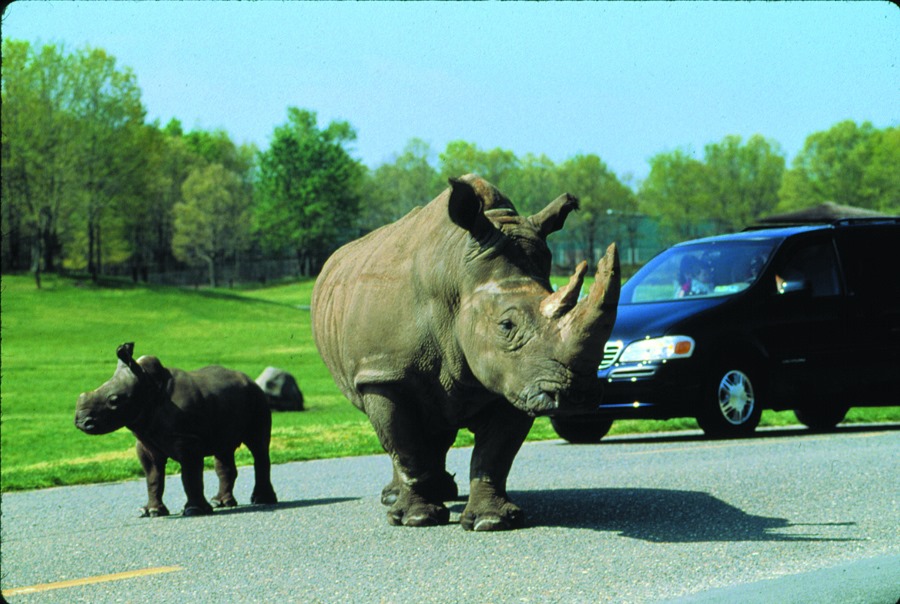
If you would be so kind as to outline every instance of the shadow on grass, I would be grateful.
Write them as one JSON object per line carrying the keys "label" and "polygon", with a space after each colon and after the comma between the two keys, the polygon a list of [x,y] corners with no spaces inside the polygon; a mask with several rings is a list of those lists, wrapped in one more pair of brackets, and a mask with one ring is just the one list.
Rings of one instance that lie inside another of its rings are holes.
{"label": "shadow on grass", "polygon": [[60,291],[70,288],[91,291],[126,291],[143,290],[158,293],[175,293],[215,300],[238,302],[249,304],[265,304],[303,310],[309,310],[299,305],[246,295],[247,291],[252,291],[258,287],[239,286],[233,289],[218,288],[212,288],[207,285],[193,286],[184,286],[137,282],[125,277],[100,277],[96,282],[86,275],[76,274],[63,277],[54,275],[46,279],[42,289],[46,291]]}

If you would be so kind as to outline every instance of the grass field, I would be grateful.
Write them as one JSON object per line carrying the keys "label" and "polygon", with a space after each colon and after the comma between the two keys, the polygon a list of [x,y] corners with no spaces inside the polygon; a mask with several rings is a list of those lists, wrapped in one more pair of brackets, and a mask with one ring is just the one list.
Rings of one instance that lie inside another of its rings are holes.
{"label": "grass field", "polygon": [[[123,480],[143,475],[134,452],[134,436],[124,429],[108,435],[88,437],[73,426],[75,402],[80,392],[94,389],[110,377],[116,365],[115,350],[120,342],[135,341],[135,355],[154,354],[167,365],[188,369],[216,363],[245,372],[254,378],[268,365],[289,370],[299,381],[308,411],[274,414],[272,452],[274,463],[321,458],[378,453],[382,451],[364,415],[343,399],[320,359],[311,338],[308,306],[313,282],[309,280],[259,289],[227,290],[201,290],[133,285],[123,282],[108,282],[99,286],[83,280],[45,277],[43,289],[37,290],[30,276],[4,276],[0,285],[2,309],[2,382],[0,386],[0,488],[3,492],[73,484]],[[615,422],[611,434],[695,428],[694,420]],[[850,421],[898,421],[898,409],[851,410]],[[529,439],[557,438],[546,419],[538,420]],[[793,423],[792,414],[766,412],[763,424]],[[252,463],[249,453],[242,447],[238,454],[239,465]],[[456,445],[471,445],[470,435],[462,431]],[[170,463],[169,472],[178,472],[178,463]]]}

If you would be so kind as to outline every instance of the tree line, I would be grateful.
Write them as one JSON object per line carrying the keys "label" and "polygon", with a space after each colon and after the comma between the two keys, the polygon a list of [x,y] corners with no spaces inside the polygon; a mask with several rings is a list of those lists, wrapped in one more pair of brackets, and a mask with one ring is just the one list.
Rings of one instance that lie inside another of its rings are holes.
{"label": "tree line", "polygon": [[422,139],[413,139],[389,162],[371,170],[353,157],[350,148],[357,131],[345,120],[320,126],[314,111],[289,106],[285,122],[274,129],[267,149],[233,142],[225,130],[185,130],[178,121],[148,122],[134,74],[102,49],[88,47],[70,53],[52,44],[36,48],[26,41],[3,40],[2,101],[2,272],[32,270],[39,287],[42,273],[64,267],[100,277],[112,266],[128,266],[135,279],[185,266],[203,267],[211,285],[217,285],[222,267],[255,258],[292,256],[303,274],[314,274],[334,248],[425,203],[446,187],[447,178],[475,171],[513,198],[521,213],[533,213],[564,190],[580,197],[582,209],[571,218],[564,235],[582,256],[593,257],[612,239],[633,247],[640,219],[657,219],[664,242],[742,228],[762,215],[831,201],[891,213],[900,212],[900,130],[845,121],[810,136],[789,169],[779,143],[759,136],[728,136],[705,147],[701,158],[683,147],[652,156],[648,176],[641,182],[614,174],[597,154],[578,154],[558,164],[544,155],[517,156],[505,149],[485,150],[470,142],[454,141],[438,154]]}

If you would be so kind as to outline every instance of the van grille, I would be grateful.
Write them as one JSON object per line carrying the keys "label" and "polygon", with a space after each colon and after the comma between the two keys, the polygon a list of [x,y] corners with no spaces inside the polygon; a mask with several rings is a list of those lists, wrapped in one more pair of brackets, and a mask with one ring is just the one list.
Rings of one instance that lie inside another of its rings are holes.
{"label": "van grille", "polygon": [[615,369],[610,372],[607,379],[610,381],[635,381],[639,379],[645,379],[654,376],[658,368],[657,366],[640,364],[634,367],[627,366]]}
{"label": "van grille", "polygon": [[623,343],[620,339],[616,341],[609,341],[605,344],[603,358],[599,366],[599,369],[603,370],[611,367],[618,357],[623,347]]}

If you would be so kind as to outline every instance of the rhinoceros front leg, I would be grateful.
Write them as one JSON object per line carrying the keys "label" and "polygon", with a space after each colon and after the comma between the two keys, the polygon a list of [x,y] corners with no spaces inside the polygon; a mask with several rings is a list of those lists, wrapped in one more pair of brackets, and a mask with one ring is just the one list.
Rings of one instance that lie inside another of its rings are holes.
{"label": "rhinoceros front leg", "polygon": [[185,454],[181,462],[182,468],[182,483],[187,497],[187,501],[182,513],[183,516],[191,516],[211,514],[213,510],[211,505],[206,500],[203,491],[203,456],[199,454]]}
{"label": "rhinoceros front leg", "polygon": [[160,451],[146,445],[138,439],[136,446],[136,450],[139,461],[145,473],[148,495],[147,505],[141,508],[141,517],[150,517],[169,516],[169,511],[162,501],[165,485],[165,470],[168,458]]}
{"label": "rhinoceros front leg", "polygon": [[[445,433],[434,435],[433,440],[436,454],[441,455],[435,465],[442,469],[428,482],[429,496],[436,500],[445,502],[456,499],[458,495],[458,489],[454,477],[445,470],[447,453],[455,441],[457,431],[453,430]],[[396,502],[399,496],[402,482],[397,470],[396,464],[394,464],[393,475],[391,482],[383,488],[381,496],[381,503],[389,507]]]}
{"label": "rhinoceros front leg", "polygon": [[524,516],[521,509],[509,500],[506,489],[506,481],[513,462],[533,423],[533,419],[510,405],[505,401],[499,401],[480,413],[470,424],[475,440],[470,469],[470,493],[468,502],[459,521],[465,530],[487,531],[515,529],[524,525]]}
{"label": "rhinoceros front leg", "polygon": [[381,444],[392,459],[394,478],[382,494],[382,501],[393,492],[397,493],[387,513],[388,524],[408,526],[432,526],[449,523],[449,511],[444,504],[444,497],[448,492],[444,463],[447,447],[443,446],[446,438],[431,439],[418,418],[418,412],[413,402],[400,400],[400,396],[387,387],[367,388],[363,398],[365,411],[375,430]]}

